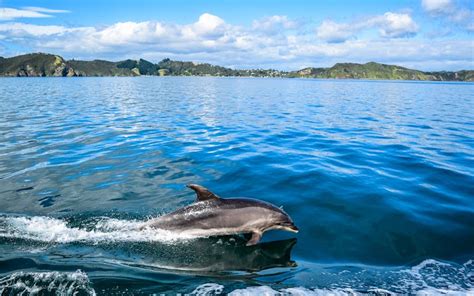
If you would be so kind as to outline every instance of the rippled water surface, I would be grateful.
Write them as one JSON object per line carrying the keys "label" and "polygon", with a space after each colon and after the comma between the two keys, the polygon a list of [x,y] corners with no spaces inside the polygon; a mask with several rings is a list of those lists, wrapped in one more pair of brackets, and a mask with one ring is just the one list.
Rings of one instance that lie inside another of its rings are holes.
{"label": "rippled water surface", "polygon": [[[141,77],[137,78],[0,78],[0,292],[8,295],[22,292],[55,291],[59,293],[106,294],[194,293],[269,294],[380,293],[474,293],[474,98],[474,84],[371,81],[171,77]],[[188,204],[194,200],[194,194],[183,186],[188,183],[202,184],[223,197],[242,196],[258,198],[284,207],[301,231],[296,235],[276,231],[265,234],[262,244],[248,248],[241,237],[191,238],[164,231],[138,230],[144,221]]]}

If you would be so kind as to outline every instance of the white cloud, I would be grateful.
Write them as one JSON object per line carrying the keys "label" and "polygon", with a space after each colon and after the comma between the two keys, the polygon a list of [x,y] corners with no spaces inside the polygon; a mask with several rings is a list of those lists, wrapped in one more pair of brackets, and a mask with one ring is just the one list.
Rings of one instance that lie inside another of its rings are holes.
{"label": "white cloud", "polygon": [[65,10],[51,9],[40,7],[28,6],[30,7],[23,7],[24,10],[31,11],[46,13],[68,13],[71,11]]}
{"label": "white cloud", "polygon": [[228,47],[239,48],[238,40],[248,39],[247,33],[241,31],[239,27],[230,25],[220,18],[210,14],[206,13],[201,15],[196,22],[184,25],[169,24],[156,21],[134,22],[121,22],[105,27],[75,27],[71,28],[60,26],[44,26],[21,23],[6,23],[0,24],[0,33],[7,42],[22,44],[35,47],[41,50],[59,50],[68,52],[97,53],[139,51],[152,50],[174,52],[191,52],[224,50]]}
{"label": "white cloud", "polygon": [[437,14],[445,13],[454,9],[454,4],[452,0],[422,0],[422,5],[423,9],[430,13]]}
{"label": "white cloud", "polygon": [[220,18],[211,14],[205,13],[200,16],[197,22],[186,25],[177,25],[164,23],[156,21],[136,22],[121,22],[102,29],[97,29],[90,37],[100,44],[107,46],[129,45],[134,44],[139,45],[162,46],[158,44],[165,42],[171,45],[179,43],[188,43],[189,46],[194,43],[198,43],[205,46],[213,46],[213,41],[224,38],[225,34],[232,32],[232,27],[227,24]]}
{"label": "white cloud", "polygon": [[322,22],[320,26],[316,30],[316,36],[320,39],[332,43],[336,43],[343,42],[351,38],[354,34],[354,28],[348,24],[342,23],[338,23],[328,20]]}
{"label": "white cloud", "polygon": [[374,22],[380,24],[380,32],[382,36],[389,37],[397,38],[402,37],[408,37],[412,36],[416,34],[418,30],[418,26],[413,20],[410,15],[397,13],[387,12],[381,17],[374,19]]}
{"label": "white cloud", "polygon": [[284,30],[295,29],[298,27],[298,23],[294,21],[289,19],[286,15],[274,15],[272,16],[263,18],[253,21],[252,25],[253,29],[268,32],[280,32]]}
{"label": "white cloud", "polygon": [[164,36],[168,31],[160,22],[142,22],[138,23],[134,22],[120,22],[101,30],[96,30],[92,36],[97,39],[97,42],[109,45],[125,45],[130,42],[141,43],[147,43],[156,42],[158,38]]}
{"label": "white cloud", "polygon": [[355,38],[356,34],[364,30],[378,28],[379,32],[382,37],[394,38],[409,37],[416,35],[418,31],[418,26],[408,13],[399,13],[387,12],[385,14],[368,18],[364,20],[355,21],[351,23],[339,23],[329,20],[323,21],[316,30],[316,36],[320,39],[327,42],[334,43],[344,42],[344,41]]}
{"label": "white cloud", "polygon": [[203,13],[199,18],[197,22],[186,28],[193,32],[197,36],[215,36],[219,35],[223,33],[225,28],[225,24],[224,20],[214,15],[207,13]]}
{"label": "white cloud", "polygon": [[62,26],[57,26],[53,25],[45,26],[29,24],[21,23],[0,23],[0,32],[7,34],[11,37],[38,37],[50,35],[54,35],[67,32],[74,29],[69,29]]}
{"label": "white cloud", "polygon": [[317,45],[309,44],[296,40],[292,49],[295,56],[312,56],[322,54],[326,56],[335,57],[339,59],[342,57],[349,59],[369,60],[374,59],[382,61],[388,61],[392,59],[411,61],[421,61],[427,58],[431,59],[465,59],[469,58],[469,54],[472,50],[473,46],[469,40],[454,40],[432,41],[428,43],[423,41],[411,39],[389,39],[387,40],[380,39],[376,40],[350,40],[344,43],[339,43],[327,44],[323,47]]}
{"label": "white cloud", "polygon": [[[471,40],[440,40],[427,42],[416,38],[395,38],[417,33],[418,27],[408,14],[398,13],[388,13],[352,23],[340,23],[325,21],[319,27],[316,36],[305,28],[285,28],[282,24],[286,18],[273,18],[273,23],[279,23],[278,34],[262,23],[262,18],[248,27],[238,26],[228,23],[220,17],[205,13],[194,22],[187,24],[177,24],[155,21],[133,22],[120,22],[104,27],[76,27],[36,25],[17,22],[0,23],[0,35],[5,52],[16,53],[18,48],[27,48],[29,52],[33,51],[52,52],[66,57],[87,59],[100,58],[115,60],[130,58],[145,58],[155,62],[166,57],[182,60],[189,60],[212,63],[226,66],[249,67],[274,67],[282,69],[298,69],[304,65],[329,66],[337,62],[364,62],[372,60],[409,66],[413,64],[426,69],[434,63],[442,69],[463,68],[474,68],[472,57],[473,45]],[[379,31],[380,38],[356,38],[357,33],[370,29]],[[444,64],[451,68],[442,67]]]}
{"label": "white cloud", "polygon": [[422,0],[421,4],[423,8],[430,16],[435,17],[443,17],[449,21],[453,23],[457,24],[463,27],[469,31],[474,31],[474,10],[470,7],[463,7],[456,3],[451,0]]}
{"label": "white cloud", "polygon": [[49,15],[34,11],[17,9],[11,8],[0,8],[0,20],[12,20],[16,18],[39,18],[50,17],[50,15]]}
{"label": "white cloud", "polygon": [[39,7],[25,7],[21,9],[2,7],[0,7],[0,21],[4,21],[13,20],[19,18],[43,18],[52,17],[52,13],[64,13],[70,11],[62,10],[56,10]]}

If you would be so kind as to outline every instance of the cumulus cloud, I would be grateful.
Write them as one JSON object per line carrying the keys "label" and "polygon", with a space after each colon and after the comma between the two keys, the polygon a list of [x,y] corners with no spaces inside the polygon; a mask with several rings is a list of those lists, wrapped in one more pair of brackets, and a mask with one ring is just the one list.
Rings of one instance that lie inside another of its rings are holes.
{"label": "cumulus cloud", "polygon": [[130,42],[141,43],[149,43],[156,42],[158,38],[165,36],[170,30],[160,23],[158,22],[149,22],[120,22],[112,25],[101,30],[95,30],[91,36],[97,40],[97,42],[106,45],[125,45]]}
{"label": "cumulus cloud", "polygon": [[97,28],[91,36],[99,44],[113,46],[129,44],[156,45],[161,42],[175,43],[190,42],[194,42],[204,44],[211,41],[219,40],[228,33],[232,31],[232,27],[224,22],[224,20],[216,16],[204,12],[195,23],[184,25],[177,25],[164,23],[156,21],[134,22],[120,22],[99,30]]}
{"label": "cumulus cloud", "polygon": [[217,36],[221,36],[225,32],[226,26],[224,20],[214,15],[208,13],[204,13],[199,17],[198,21],[190,26],[186,26],[184,29],[186,33],[190,33],[190,37],[201,36],[210,36],[208,37]]}
{"label": "cumulus cloud", "polygon": [[43,50],[50,49],[57,49],[70,52],[96,53],[109,52],[126,52],[136,50],[152,50],[174,52],[213,51],[222,50],[230,46],[235,48],[246,45],[245,40],[249,40],[250,43],[255,41],[238,27],[230,25],[217,16],[206,13],[200,16],[196,22],[184,25],[165,23],[156,21],[134,22],[121,22],[105,27],[74,27],[70,28],[62,26],[45,26],[22,23],[6,23],[0,24],[0,33],[6,41],[10,42],[27,44]]}
{"label": "cumulus cloud", "polygon": [[[318,27],[316,35],[312,32],[293,24],[291,20],[284,16],[266,18],[257,20],[247,27],[234,25],[215,15],[205,13],[198,17],[196,21],[186,24],[178,24],[156,21],[130,22],[120,22],[103,27],[77,27],[29,24],[18,22],[8,22],[0,23],[0,37],[7,52],[10,45],[16,54],[18,47],[28,48],[28,52],[35,51],[50,52],[60,54],[68,58],[80,58],[84,59],[101,58],[116,60],[128,58],[145,58],[155,62],[166,57],[182,60],[213,63],[226,66],[247,67],[271,67],[283,69],[297,69],[306,65],[319,66],[327,66],[337,62],[361,62],[373,60],[380,62],[393,63],[409,66],[414,63],[419,67],[426,61],[426,65],[436,62],[443,69],[441,61],[449,61],[449,67],[472,68],[474,63],[471,58],[473,47],[472,40],[441,40],[428,42],[414,38],[401,38],[417,33],[418,27],[408,14],[388,12],[384,14],[353,23],[338,23],[331,21],[325,21]],[[357,33],[367,29],[377,30],[381,38],[356,38]]]}
{"label": "cumulus cloud", "polygon": [[411,37],[415,35],[418,31],[418,26],[409,14],[388,12],[382,15],[371,17],[367,19],[350,23],[339,23],[329,20],[323,21],[316,30],[316,36],[320,39],[332,43],[336,43],[343,42],[347,40],[355,38],[356,34],[364,30],[378,28],[379,32],[382,37],[394,38]]}
{"label": "cumulus cloud", "polygon": [[372,19],[372,23],[376,26],[380,26],[380,34],[385,37],[399,38],[402,37],[410,37],[415,35],[418,31],[418,26],[413,20],[410,15],[397,13],[387,12],[382,16]]}
{"label": "cumulus cloud", "polygon": [[43,18],[52,17],[52,13],[63,13],[69,11],[63,10],[56,10],[38,7],[27,7],[20,9],[12,8],[0,7],[0,21],[4,21],[13,20],[19,18]]}

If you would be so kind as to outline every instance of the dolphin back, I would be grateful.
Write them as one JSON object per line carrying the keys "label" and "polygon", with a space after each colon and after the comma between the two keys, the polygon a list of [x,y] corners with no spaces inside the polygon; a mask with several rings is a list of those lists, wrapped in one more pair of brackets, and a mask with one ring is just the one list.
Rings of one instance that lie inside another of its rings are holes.
{"label": "dolphin back", "polygon": [[187,186],[196,192],[196,201],[190,205],[179,209],[173,212],[151,220],[141,227],[144,228],[148,227],[181,232],[198,236],[204,236],[227,235],[248,233],[252,233],[252,238],[247,245],[252,245],[258,243],[264,231],[272,229],[279,229],[297,232],[298,230],[289,216],[281,209],[270,203],[259,200],[247,198],[221,198],[200,185],[191,184]]}

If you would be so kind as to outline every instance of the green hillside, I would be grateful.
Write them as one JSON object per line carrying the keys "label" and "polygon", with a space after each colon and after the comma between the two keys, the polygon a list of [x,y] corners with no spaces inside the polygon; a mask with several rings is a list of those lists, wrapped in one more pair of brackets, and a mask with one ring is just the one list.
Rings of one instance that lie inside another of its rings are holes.
{"label": "green hillside", "polygon": [[35,76],[39,77],[46,76],[75,76],[73,71],[65,60],[61,57],[56,55],[39,53],[22,55],[10,58],[4,58],[0,59],[0,76]]}
{"label": "green hillside", "polygon": [[409,69],[403,67],[391,65],[381,64],[373,62],[370,62],[365,64],[347,63],[338,63],[329,68],[309,68],[298,71],[296,71],[296,76],[303,77],[323,78],[350,79],[386,79],[409,80],[435,80],[437,78],[421,71]]}
{"label": "green hillside", "polygon": [[13,76],[17,77],[30,76],[135,76],[143,75],[176,76],[234,76],[259,77],[321,78],[348,79],[424,80],[445,81],[474,81],[474,70],[467,70],[452,72],[447,71],[435,72],[424,72],[394,65],[390,65],[371,62],[365,64],[349,63],[338,63],[329,68],[315,68],[311,67],[295,71],[288,72],[269,69],[261,69],[239,70],[203,63],[176,61],[165,59],[156,64],[142,59],[136,60],[127,59],[123,61],[115,62],[100,60],[87,61],[73,60],[67,61],[57,55],[38,53],[34,53],[8,58],[0,58],[0,76]]}
{"label": "green hillside", "polygon": [[128,59],[128,60],[123,61],[116,63],[116,67],[123,69],[128,69],[134,73],[134,74],[145,75],[158,75],[158,67],[157,65],[143,59],[141,59],[137,61]]}
{"label": "green hillside", "polygon": [[157,65],[159,69],[166,69],[169,75],[184,76],[241,76],[237,74],[239,71],[219,66],[215,66],[210,64],[204,63],[198,63],[177,61],[173,61],[169,59],[165,59],[160,62]]}
{"label": "green hillside", "polygon": [[75,76],[135,76],[140,75],[131,71],[131,69],[125,68],[120,68],[116,65],[119,63],[102,60],[85,61],[71,60],[67,62],[75,72]]}

